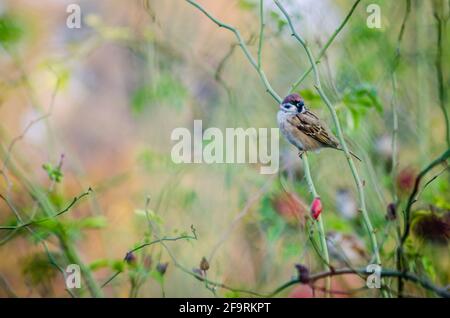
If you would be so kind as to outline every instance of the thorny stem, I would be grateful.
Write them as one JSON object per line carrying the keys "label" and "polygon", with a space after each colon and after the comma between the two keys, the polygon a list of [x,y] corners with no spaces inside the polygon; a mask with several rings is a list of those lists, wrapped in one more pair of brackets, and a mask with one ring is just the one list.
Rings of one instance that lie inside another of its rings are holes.
{"label": "thorny stem", "polygon": [[340,142],[342,149],[344,152],[351,171],[357,187],[359,197],[361,213],[371,241],[372,248],[377,264],[381,266],[381,260],[378,248],[378,245],[375,233],[366,208],[365,198],[363,184],[360,178],[344,138],[342,129],[334,107],[322,89],[319,74],[316,65],[315,60],[309,47],[303,38],[298,34],[293,25],[291,18],[285,9],[278,0],[274,0],[275,3],[283,13],[290,27],[293,37],[297,39],[306,52],[307,56],[312,68],[315,80],[315,87],[323,101],[324,101],[332,116],[333,121],[336,127],[337,132],[337,136]]}
{"label": "thorny stem", "polygon": [[[326,269],[328,269],[330,265],[330,261],[329,256],[323,220],[320,214],[317,219],[319,227],[319,234],[321,245],[323,255]],[[308,186],[314,198],[320,198],[316,190],[311,176],[308,159],[307,154],[303,152],[302,157],[305,172],[305,176],[307,181]],[[326,277],[326,290],[331,290],[331,277]],[[325,294],[327,298],[330,293],[326,292]]]}
{"label": "thorny stem", "polygon": [[[69,211],[75,204],[78,201],[89,194],[93,191],[90,187],[87,191],[78,196],[73,198],[71,202],[66,208],[52,216],[42,218],[37,220],[33,220],[16,225],[12,226],[0,226],[0,230],[15,230],[32,225],[38,224],[41,223],[48,221]],[[2,194],[0,194],[0,197],[6,200]]]}
{"label": "thorny stem", "polygon": [[[332,43],[336,37],[344,27],[352,15],[357,6],[361,0],[356,0],[348,13],[344,19],[328,40],[319,53],[317,59],[315,60],[315,64],[318,64],[328,48]],[[311,65],[295,82],[291,87],[289,93],[293,92],[303,81],[312,70],[313,72],[313,66]]]}
{"label": "thorny stem", "polygon": [[262,55],[262,50],[264,35],[264,29],[265,25],[264,18],[264,9],[263,4],[264,6],[264,0],[260,0],[260,31],[259,35],[258,52],[257,54],[258,58],[258,67],[260,70],[262,63],[261,64]]}

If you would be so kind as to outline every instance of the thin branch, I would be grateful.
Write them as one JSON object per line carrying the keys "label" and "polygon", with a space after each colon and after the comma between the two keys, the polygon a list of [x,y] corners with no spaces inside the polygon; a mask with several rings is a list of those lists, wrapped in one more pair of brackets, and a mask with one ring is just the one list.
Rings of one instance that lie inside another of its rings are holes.
{"label": "thin branch", "polygon": [[[78,201],[89,194],[93,191],[90,187],[87,191],[78,196],[74,197],[70,204],[65,208],[59,212],[52,216],[42,218],[37,220],[33,220],[28,222],[19,224],[14,226],[0,226],[0,230],[14,230],[21,229],[21,228],[40,223],[50,220],[63,214],[69,211],[76,203]],[[2,198],[6,202],[6,198],[1,194],[0,193],[0,198]]]}
{"label": "thin branch", "polygon": [[17,143],[23,139],[31,128],[36,124],[43,120],[47,119],[52,115],[55,101],[57,92],[58,92],[61,82],[60,78],[57,77],[56,83],[51,97],[50,104],[48,111],[44,114],[30,121],[25,127],[21,134],[13,138],[9,144],[3,162],[2,168],[0,172],[3,176],[7,185],[7,192],[9,193],[12,185],[7,173],[8,169],[8,165],[13,149]]}
{"label": "thin branch", "polygon": [[[66,280],[66,273],[63,268],[59,265],[58,264],[53,256],[50,252],[46,241],[39,238],[38,238],[36,233],[29,226],[25,226],[26,229],[30,232],[32,236],[36,238],[38,242],[40,242],[43,247],[48,258],[50,263],[54,266],[60,271],[63,276],[64,280]],[[16,208],[7,198],[0,194],[0,197],[7,205],[16,216],[19,221],[23,220],[22,219],[19,214]],[[65,289],[69,294],[72,297],[76,297],[74,293],[71,290],[66,287]]]}
{"label": "thin branch", "polygon": [[185,0],[189,3],[195,7],[199,10],[218,26],[227,29],[233,33],[237,39],[238,43],[247,59],[250,63],[256,70],[265,87],[267,92],[279,103],[281,103],[282,99],[273,89],[268,81],[266,76],[263,70],[258,67],[258,63],[253,57],[248,49],[247,45],[244,42],[240,33],[237,29],[232,26],[222,22],[213,16],[204,9],[201,5],[196,2],[192,0]]}
{"label": "thin branch", "polygon": [[448,112],[446,106],[446,91],[444,82],[443,67],[443,42],[445,38],[443,35],[443,29],[445,25],[446,19],[445,17],[441,17],[442,14],[436,3],[433,3],[433,14],[436,21],[437,41],[437,51],[435,61],[436,74],[438,86],[439,105],[442,111],[445,122],[446,132],[446,138],[447,146],[450,147],[450,125]]}
{"label": "thin branch", "polygon": [[[432,291],[441,297],[450,298],[450,292],[444,287],[440,287],[435,285],[428,280],[417,276],[411,273],[407,272],[402,272],[388,269],[380,271],[380,277],[401,277],[406,280],[410,281],[421,286],[426,289]],[[328,277],[338,276],[348,274],[357,274],[365,276],[373,275],[373,272],[369,271],[365,269],[359,269],[343,268],[331,271],[323,272],[315,274],[310,275],[308,281],[305,283],[311,286],[311,285],[317,281],[322,279]],[[299,284],[303,284],[298,279],[294,279],[285,283],[279,287],[274,290],[268,297],[272,297],[278,294],[282,291],[294,285]]]}
{"label": "thin branch", "polygon": [[[330,267],[330,261],[328,249],[327,244],[325,230],[322,215],[319,215],[317,219],[318,223],[319,231],[319,235],[321,246],[321,250],[323,254],[325,265],[327,269]],[[308,159],[307,154],[303,152],[302,157],[305,172],[305,176],[309,188],[312,193],[314,199],[319,199],[320,198],[316,190],[311,176]],[[326,279],[326,289],[329,290],[331,289],[331,279],[330,277]],[[327,293],[324,295],[328,296],[329,294]]]}
{"label": "thin branch", "polygon": [[260,10],[259,15],[260,13],[260,28],[258,46],[258,54],[257,52],[258,60],[258,68],[261,68],[262,62],[261,64],[262,55],[262,51],[264,35],[264,29],[265,25],[264,18],[264,0],[260,0],[260,4],[259,6]]}
{"label": "thin branch", "polygon": [[[157,243],[161,243],[165,241],[175,241],[183,239],[193,239],[197,240],[197,234],[195,229],[193,225],[191,225],[191,231],[192,235],[183,235],[176,237],[163,237],[147,243],[144,243],[128,251],[126,254],[135,252],[139,250]],[[101,289],[107,285],[112,281],[120,274],[123,272],[121,271],[117,271],[101,285]]]}
{"label": "thin branch", "polygon": [[[414,183],[414,187],[408,199],[404,215],[404,231],[401,237],[399,245],[397,248],[397,269],[404,272],[405,268],[403,251],[403,247],[410,233],[411,221],[411,211],[412,205],[416,202],[416,198],[422,178],[431,170],[436,166],[442,163],[445,163],[450,156],[450,147],[439,157],[430,163],[427,167],[422,170],[416,178]],[[399,277],[398,284],[398,292],[400,296],[403,288],[403,283],[402,281],[403,277]]]}

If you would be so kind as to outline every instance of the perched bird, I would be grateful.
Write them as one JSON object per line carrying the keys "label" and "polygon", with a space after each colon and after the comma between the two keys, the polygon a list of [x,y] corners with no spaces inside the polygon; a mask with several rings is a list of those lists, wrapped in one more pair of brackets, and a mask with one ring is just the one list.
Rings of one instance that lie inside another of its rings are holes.
{"label": "perched bird", "polygon": [[[314,114],[308,110],[302,98],[297,94],[289,94],[281,103],[277,116],[278,125],[283,134],[291,144],[293,144],[299,151],[300,156],[307,151],[314,151],[319,150],[322,148],[331,148],[339,150],[343,150],[339,142],[322,121]],[[360,161],[362,160],[354,154],[350,152],[350,154]]]}

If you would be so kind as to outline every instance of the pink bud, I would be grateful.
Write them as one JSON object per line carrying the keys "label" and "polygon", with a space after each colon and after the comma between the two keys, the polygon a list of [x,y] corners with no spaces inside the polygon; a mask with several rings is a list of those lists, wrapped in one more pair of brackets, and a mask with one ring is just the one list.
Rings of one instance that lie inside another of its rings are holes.
{"label": "pink bud", "polygon": [[321,200],[319,197],[315,197],[313,201],[311,207],[311,215],[316,221],[322,211],[322,205]]}

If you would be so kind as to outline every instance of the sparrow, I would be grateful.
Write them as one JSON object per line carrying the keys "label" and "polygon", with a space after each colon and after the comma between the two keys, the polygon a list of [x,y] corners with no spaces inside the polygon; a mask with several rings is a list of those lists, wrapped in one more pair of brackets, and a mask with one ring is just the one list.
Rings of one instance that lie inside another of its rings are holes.
{"label": "sparrow", "polygon": [[[336,137],[331,133],[327,127],[315,114],[308,110],[303,99],[300,95],[294,93],[286,96],[280,105],[277,117],[278,125],[282,133],[290,143],[294,145],[299,151],[300,158],[302,154],[307,151],[317,151],[323,148],[332,148],[337,150],[344,151]],[[350,151],[350,154],[360,161],[362,160]]]}

